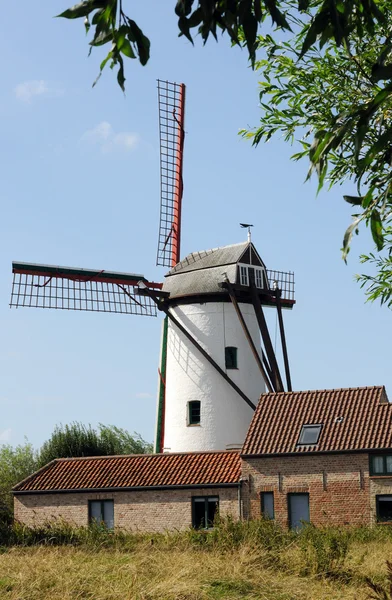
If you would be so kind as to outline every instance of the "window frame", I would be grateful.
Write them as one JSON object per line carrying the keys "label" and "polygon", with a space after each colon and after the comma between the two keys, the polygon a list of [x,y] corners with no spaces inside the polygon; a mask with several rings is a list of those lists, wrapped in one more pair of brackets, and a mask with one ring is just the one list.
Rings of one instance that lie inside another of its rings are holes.
{"label": "window frame", "polygon": [[292,521],[292,510],[291,501],[292,497],[297,496],[307,496],[308,500],[309,521],[304,521],[304,523],[311,523],[310,506],[310,493],[308,492],[291,492],[287,493],[287,508],[289,529],[292,530],[294,529]]}
{"label": "window frame", "polygon": [[[190,426],[200,426],[201,422],[201,401],[197,400],[192,400],[188,402],[187,413],[187,425]],[[197,421],[193,421],[192,418],[192,405],[196,405],[197,403],[199,407],[199,420]]]}
{"label": "window frame", "polygon": [[[260,492],[260,505],[261,515],[264,519],[273,520],[275,519],[275,503],[274,492],[272,491],[263,491],[265,492]],[[264,503],[266,494],[272,497],[272,516],[266,515],[265,512],[265,505]]]}
{"label": "window frame", "polygon": [[[308,423],[302,425],[300,433],[298,438],[297,445],[298,446],[314,446],[318,444],[320,439],[321,433],[323,428],[323,424],[317,423]],[[317,427],[319,428],[317,438],[315,442],[301,442],[301,438],[307,428],[309,428],[312,427],[314,428]]]}
{"label": "window frame", "polygon": [[240,285],[247,286],[249,286],[249,278],[248,265],[240,264],[239,265],[239,275]]}
{"label": "window frame", "polygon": [[91,525],[95,519],[93,519],[92,514],[92,504],[95,503],[100,503],[101,505],[101,517],[105,516],[104,515],[104,510],[103,505],[106,503],[111,503],[113,507],[113,527],[109,527],[106,523],[103,517],[97,525],[102,526],[102,522],[108,530],[113,530],[114,528],[114,499],[89,499],[88,502],[88,524]]}
{"label": "window frame", "polygon": [[[387,464],[387,457],[392,457],[392,452],[386,453],[373,453],[369,454],[369,475],[373,477],[383,477],[390,476],[392,479],[392,471],[388,471],[386,466]],[[382,472],[375,472],[373,466],[373,459],[377,457],[383,459],[383,468]]]}
{"label": "window frame", "polygon": [[384,498],[387,497],[391,498],[391,503],[392,501],[392,494],[379,494],[375,496],[376,502],[376,522],[379,523],[390,523],[392,522],[392,518],[389,520],[381,520],[379,517],[379,512],[380,498]]}
{"label": "window frame", "polygon": [[191,501],[191,508],[192,528],[199,530],[209,530],[213,529],[214,525],[202,527],[196,527],[195,522],[195,503],[201,503],[202,500],[204,500],[204,518],[205,522],[208,521],[208,503],[214,501],[216,502],[216,505],[214,517],[215,520],[215,515],[218,510],[219,512],[219,495],[213,495],[209,496],[192,496]]}
{"label": "window frame", "polygon": [[250,287],[251,276],[250,278],[249,268],[253,269],[254,275],[254,284],[257,289],[269,289],[268,280],[266,270],[264,266],[246,264],[242,263],[238,263],[239,271],[239,284],[246,287]]}
{"label": "window frame", "polygon": [[[226,370],[238,370],[238,347],[230,346],[225,346],[225,366]],[[235,359],[232,363],[236,365],[234,366],[228,366],[228,350],[235,350]]]}

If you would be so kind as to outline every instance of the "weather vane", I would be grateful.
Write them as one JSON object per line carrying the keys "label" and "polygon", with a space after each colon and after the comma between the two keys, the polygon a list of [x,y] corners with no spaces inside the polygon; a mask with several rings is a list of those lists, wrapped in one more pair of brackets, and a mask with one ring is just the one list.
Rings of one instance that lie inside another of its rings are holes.
{"label": "weather vane", "polygon": [[250,244],[251,240],[251,227],[255,226],[253,224],[241,223],[240,224],[241,228],[247,228],[248,232],[248,241]]}

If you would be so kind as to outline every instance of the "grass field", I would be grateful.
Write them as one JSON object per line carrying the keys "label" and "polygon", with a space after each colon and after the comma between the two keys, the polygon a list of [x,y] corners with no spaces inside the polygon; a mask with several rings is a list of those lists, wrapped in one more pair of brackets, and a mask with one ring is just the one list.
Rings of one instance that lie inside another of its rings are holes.
{"label": "grass field", "polygon": [[[388,589],[386,559],[392,558],[392,536],[387,529],[332,531],[311,529],[300,536],[282,532],[270,524],[246,526],[230,524],[211,536],[199,533],[171,534],[160,536],[110,536],[106,533],[88,539],[74,538],[63,545],[57,545],[56,534],[42,537],[41,544],[2,547],[0,555],[0,600],[152,600],[263,599],[267,600],[350,599],[361,600],[372,596],[381,599],[383,595],[374,595],[366,582],[366,576],[383,588]],[[387,593],[385,600],[392,598]]]}

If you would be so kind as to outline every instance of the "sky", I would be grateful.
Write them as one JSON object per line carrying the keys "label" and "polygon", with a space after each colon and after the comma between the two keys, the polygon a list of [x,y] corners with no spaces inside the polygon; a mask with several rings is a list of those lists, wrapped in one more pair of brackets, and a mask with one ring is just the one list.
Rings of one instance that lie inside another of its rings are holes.
{"label": "sky", "polygon": [[[94,50],[90,58],[83,23],[52,18],[70,6],[65,0],[37,3],[25,1],[6,4],[0,46],[3,58],[0,103],[1,166],[0,275],[0,443],[23,444],[26,437],[36,448],[49,438],[56,424],[78,421],[92,425],[113,424],[154,440],[161,318],[20,308],[9,309],[12,260],[144,274],[149,280],[162,281],[166,269],[155,266],[159,211],[159,145],[156,79],[186,83],[186,109],[182,254],[244,241],[247,233],[238,226],[240,222],[254,223],[252,240],[268,268],[295,272],[297,304],[284,314],[293,385],[296,390],[385,385],[392,399],[392,375],[390,355],[391,311],[369,303],[353,277],[363,269],[357,255],[374,248],[367,229],[355,240],[346,266],[340,252],[344,231],[351,221],[350,208],[341,195],[355,192],[349,185],[316,195],[316,182],[304,183],[308,164],[289,161],[294,150],[278,138],[256,148],[237,134],[240,129],[256,127],[261,114],[258,104],[258,75],[249,68],[246,51],[232,47],[226,38],[203,45],[197,37],[194,48],[185,38],[178,38],[174,2],[128,2],[133,18],[151,39],[151,58],[146,68],[131,60],[126,61],[126,95],[117,86],[114,72],[107,70],[92,90],[105,50]],[[270,311],[269,324],[275,340],[276,315]]]}

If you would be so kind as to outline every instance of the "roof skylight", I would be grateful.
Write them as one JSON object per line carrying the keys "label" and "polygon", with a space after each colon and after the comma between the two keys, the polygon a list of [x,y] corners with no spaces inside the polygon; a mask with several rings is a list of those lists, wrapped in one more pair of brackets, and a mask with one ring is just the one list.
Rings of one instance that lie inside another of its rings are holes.
{"label": "roof skylight", "polygon": [[322,427],[322,424],[318,424],[314,425],[306,424],[308,425],[303,425],[301,431],[298,442],[298,445],[314,445],[318,443],[318,442]]}

